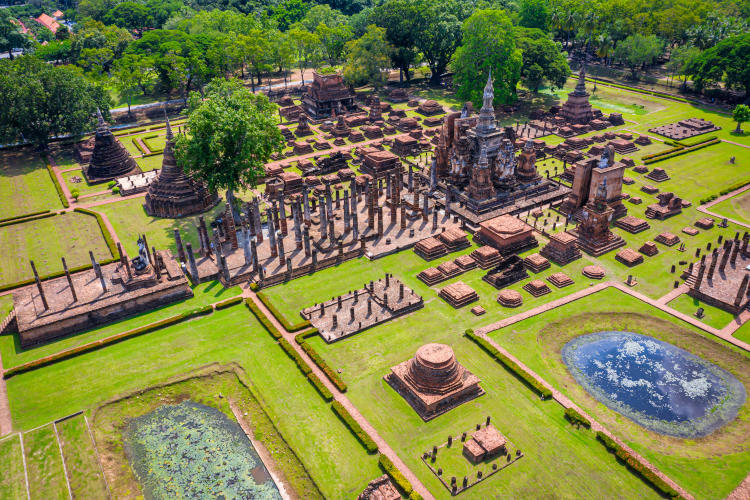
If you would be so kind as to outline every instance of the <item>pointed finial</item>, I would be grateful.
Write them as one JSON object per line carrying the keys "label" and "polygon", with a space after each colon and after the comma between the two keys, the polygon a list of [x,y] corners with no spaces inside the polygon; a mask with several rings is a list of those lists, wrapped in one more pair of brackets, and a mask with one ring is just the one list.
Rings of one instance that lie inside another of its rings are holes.
{"label": "pointed finial", "polygon": [[166,111],[166,107],[165,105],[164,111],[166,122],[166,139],[169,140],[173,139],[173,135],[169,119]]}
{"label": "pointed finial", "polygon": [[100,108],[97,107],[97,112],[98,124],[100,125],[104,125],[104,121]]}

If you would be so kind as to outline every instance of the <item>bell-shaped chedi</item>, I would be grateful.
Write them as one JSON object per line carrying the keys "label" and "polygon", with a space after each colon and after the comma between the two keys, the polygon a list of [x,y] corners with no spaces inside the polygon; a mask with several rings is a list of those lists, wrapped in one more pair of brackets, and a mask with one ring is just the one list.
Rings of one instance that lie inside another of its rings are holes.
{"label": "bell-shaped chedi", "polygon": [[95,134],[94,145],[90,158],[89,164],[83,168],[83,173],[90,185],[109,181],[121,177],[138,173],[142,171],[130,154],[112,133],[103,118],[101,112],[97,110],[98,118],[98,126]]}
{"label": "bell-shaped chedi", "polygon": [[191,177],[176,162],[173,149],[174,145],[172,130],[167,118],[166,143],[163,154],[162,168],[157,178],[150,184],[145,200],[145,207],[148,215],[166,218],[178,218],[203,212],[218,203],[219,199],[217,193],[209,191],[204,183]]}

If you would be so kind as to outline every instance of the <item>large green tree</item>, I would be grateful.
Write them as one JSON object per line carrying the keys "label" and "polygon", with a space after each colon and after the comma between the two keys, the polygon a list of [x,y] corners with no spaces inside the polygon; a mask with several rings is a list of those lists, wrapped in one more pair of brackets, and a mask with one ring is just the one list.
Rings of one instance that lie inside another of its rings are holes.
{"label": "large green tree", "polygon": [[553,41],[539,29],[530,29],[518,28],[517,44],[523,55],[523,62],[521,70],[521,77],[525,85],[534,92],[538,92],[540,86],[546,81],[554,88],[561,88],[565,83],[570,72],[566,56],[559,44]]}
{"label": "large green tree", "polygon": [[347,45],[347,58],[343,73],[345,78],[349,83],[356,84],[372,83],[376,91],[386,82],[386,75],[385,71],[389,65],[389,54],[392,49],[385,38],[385,29],[376,26],[371,24],[364,35],[356,40],[350,41]]}
{"label": "large green tree", "polygon": [[654,35],[644,36],[640,34],[634,34],[619,43],[615,49],[614,57],[624,63],[630,69],[632,78],[636,80],[639,69],[648,64],[652,64],[663,51],[664,46],[662,41]]}
{"label": "large green tree", "polygon": [[11,60],[0,60],[0,142],[29,141],[41,148],[45,148],[51,137],[69,134],[78,135],[94,127],[97,107],[108,116],[110,98],[104,89],[90,82],[76,68],[67,66],[55,67],[33,56],[24,56]]}
{"label": "large green tree", "polygon": [[376,8],[373,19],[377,25],[385,28],[385,37],[393,48],[390,54],[392,64],[400,70],[400,78],[402,82],[405,75],[408,84],[410,80],[409,68],[417,58],[416,40],[418,33],[418,24],[414,21],[420,17],[419,6],[411,0],[388,0]]}
{"label": "large green tree", "polygon": [[175,148],[175,153],[178,163],[188,172],[205,181],[211,190],[227,189],[227,199],[233,207],[234,192],[245,187],[254,187],[264,174],[264,166],[273,152],[281,152],[284,143],[283,138],[276,125],[276,105],[270,102],[266,96],[253,93],[236,80],[215,79],[206,86],[204,99],[196,92],[191,93],[188,104],[187,134],[178,136]]}
{"label": "large green tree", "polygon": [[737,126],[735,130],[735,134],[742,134],[741,124],[750,121],[750,107],[743,104],[741,104],[736,106],[733,110],[733,120],[737,122]]}
{"label": "large green tree", "polygon": [[519,11],[519,23],[522,27],[531,28],[537,28],[546,31],[549,29],[550,17],[549,4],[548,0],[521,0]]}
{"label": "large green tree", "polygon": [[696,89],[701,90],[710,85],[723,82],[728,89],[742,89],[746,95],[750,94],[750,33],[744,35],[725,39],[692,60],[688,72],[693,75],[693,81]]}
{"label": "large green tree", "polygon": [[478,107],[482,102],[482,91],[486,83],[488,73],[491,69],[494,79],[494,95],[496,104],[506,104],[516,100],[516,87],[520,78],[522,62],[522,52],[516,46],[513,27],[507,14],[500,10],[478,10],[463,23],[463,43],[456,52],[452,62],[454,80],[459,84],[457,94],[462,99],[471,101]]}
{"label": "large green tree", "polygon": [[417,0],[418,15],[414,20],[417,27],[415,39],[415,45],[429,65],[431,72],[430,84],[436,85],[440,83],[442,74],[446,71],[453,55],[461,42],[462,30],[462,22],[471,12],[471,4],[462,0]]}
{"label": "large green tree", "polygon": [[0,9],[0,52],[7,52],[11,60],[14,56],[11,50],[18,48],[24,48],[30,45],[28,37],[22,33],[20,28],[14,21],[8,9]]}

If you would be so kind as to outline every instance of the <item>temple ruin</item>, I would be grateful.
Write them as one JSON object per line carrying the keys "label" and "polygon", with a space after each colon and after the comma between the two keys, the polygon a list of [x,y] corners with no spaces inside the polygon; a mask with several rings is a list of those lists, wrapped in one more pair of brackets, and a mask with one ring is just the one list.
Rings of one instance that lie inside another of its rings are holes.
{"label": "temple ruin", "polygon": [[102,117],[101,112],[97,109],[98,125],[95,133],[93,150],[88,164],[83,167],[83,174],[90,185],[106,182],[121,177],[140,173],[141,169],[127,150],[112,133],[109,127]]}

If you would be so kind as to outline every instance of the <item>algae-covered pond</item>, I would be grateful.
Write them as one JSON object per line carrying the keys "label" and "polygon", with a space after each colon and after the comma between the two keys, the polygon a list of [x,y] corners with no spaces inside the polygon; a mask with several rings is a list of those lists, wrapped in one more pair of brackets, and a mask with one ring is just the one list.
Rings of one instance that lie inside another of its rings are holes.
{"label": "algae-covered pond", "polygon": [[745,389],[742,383],[726,370],[673,345],[648,336],[627,332],[605,331],[575,337],[563,347],[562,358],[573,377],[598,401],[649,429],[662,434],[686,438],[695,438],[707,435],[735,418],[746,397]]}
{"label": "algae-covered pond", "polygon": [[125,432],[126,453],[147,499],[201,498],[231,499],[236,498],[265,500],[282,499],[279,491],[253,446],[238,423],[217,409],[190,401],[186,401],[179,404],[162,406],[145,415],[131,420]]}

